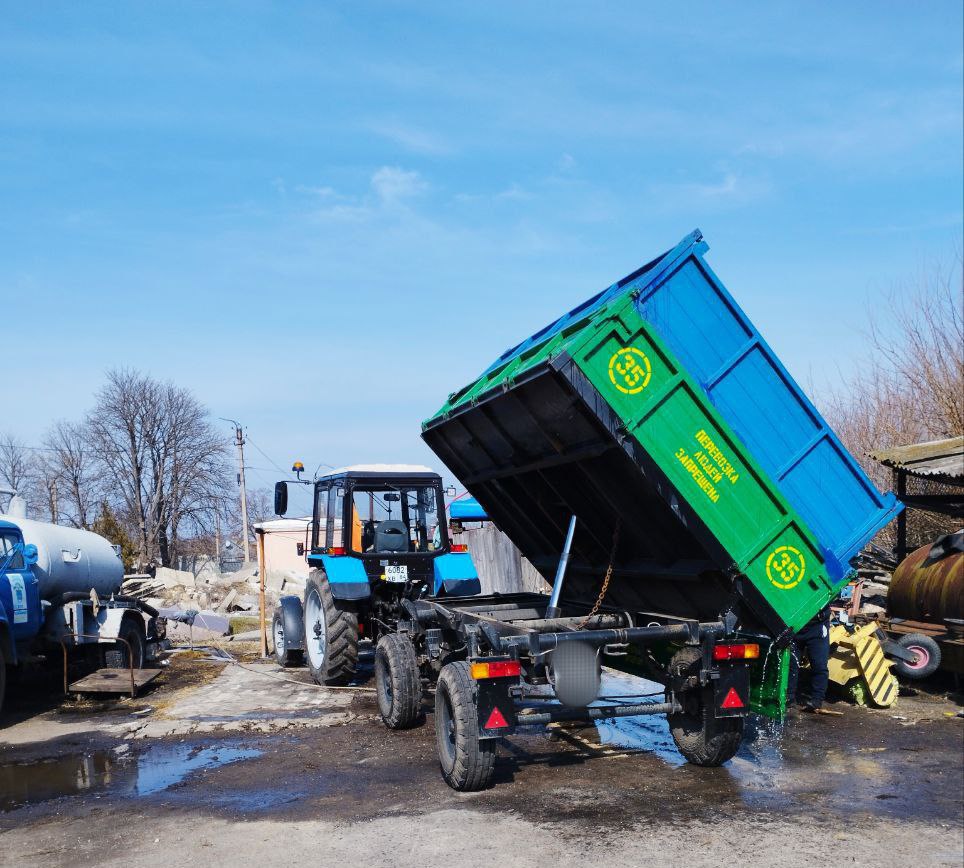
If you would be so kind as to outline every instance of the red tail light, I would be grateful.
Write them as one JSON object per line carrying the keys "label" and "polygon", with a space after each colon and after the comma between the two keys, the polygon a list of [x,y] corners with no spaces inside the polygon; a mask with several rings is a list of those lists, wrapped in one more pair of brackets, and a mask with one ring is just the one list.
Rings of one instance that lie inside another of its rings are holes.
{"label": "red tail light", "polygon": [[464,553],[468,552],[468,546],[465,544],[454,544],[450,546],[451,552],[456,553]]}
{"label": "red tail light", "polygon": [[519,661],[494,661],[492,662],[476,662],[471,664],[471,676],[475,679],[480,679],[504,677],[518,677],[521,673],[521,665]]}
{"label": "red tail light", "polygon": [[713,654],[713,660],[718,661],[747,660],[758,659],[760,654],[760,646],[757,644],[719,644],[714,647]]}
{"label": "red tail light", "polygon": [[345,547],[331,547],[327,550],[329,555],[345,555]]}

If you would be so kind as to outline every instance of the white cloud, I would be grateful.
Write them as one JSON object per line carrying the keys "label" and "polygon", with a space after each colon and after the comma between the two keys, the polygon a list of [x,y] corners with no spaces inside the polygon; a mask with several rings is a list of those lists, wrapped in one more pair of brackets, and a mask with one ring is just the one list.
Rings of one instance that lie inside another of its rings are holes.
{"label": "white cloud", "polygon": [[398,203],[402,200],[418,195],[426,189],[427,185],[416,170],[406,170],[396,166],[383,166],[372,175],[371,186],[383,205],[389,205]]}

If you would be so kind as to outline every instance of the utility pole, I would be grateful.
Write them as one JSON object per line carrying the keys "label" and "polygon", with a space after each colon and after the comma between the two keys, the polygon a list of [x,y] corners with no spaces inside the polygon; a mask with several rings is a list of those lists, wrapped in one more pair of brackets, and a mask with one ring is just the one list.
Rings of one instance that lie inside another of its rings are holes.
{"label": "utility pole", "polygon": [[240,498],[243,558],[245,564],[250,563],[250,557],[248,541],[248,529],[244,461],[243,447],[245,442],[242,428],[239,422],[221,417],[225,421],[229,422],[235,426],[235,444],[238,450],[239,465],[238,482],[240,490]]}

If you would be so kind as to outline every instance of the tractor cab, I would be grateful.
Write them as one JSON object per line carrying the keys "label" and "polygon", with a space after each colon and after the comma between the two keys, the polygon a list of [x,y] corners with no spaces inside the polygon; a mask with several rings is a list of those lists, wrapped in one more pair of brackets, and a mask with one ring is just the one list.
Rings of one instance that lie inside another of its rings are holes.
{"label": "tractor cab", "polygon": [[[345,648],[353,648],[360,637],[375,639],[405,617],[403,601],[431,597],[469,596],[481,593],[480,580],[466,546],[452,545],[446,519],[445,493],[440,475],[421,465],[354,465],[327,474],[313,482],[313,513],[305,548],[309,574],[304,602],[291,597],[282,598],[274,623],[276,653],[284,648],[283,662],[306,655],[309,666],[319,683],[336,683],[354,670],[353,654],[334,642],[334,636],[350,635]],[[275,513],[285,515],[289,482],[278,482],[275,489]]]}

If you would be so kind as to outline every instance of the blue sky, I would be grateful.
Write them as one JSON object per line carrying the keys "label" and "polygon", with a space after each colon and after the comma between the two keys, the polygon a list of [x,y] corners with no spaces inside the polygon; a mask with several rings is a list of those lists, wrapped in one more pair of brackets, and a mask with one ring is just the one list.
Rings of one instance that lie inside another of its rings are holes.
{"label": "blue sky", "polygon": [[[109,366],[129,365],[188,386],[218,415],[241,419],[260,448],[281,466],[374,460],[436,462],[419,440],[419,423],[505,348],[700,227],[710,244],[709,261],[798,379],[825,388],[866,353],[865,310],[924,262],[949,257],[962,234],[962,6],[959,0],[906,3],[484,3],[4,3],[0,7],[0,290],[7,316],[3,355],[18,387],[0,426],[35,444],[52,420],[84,413]],[[272,483],[276,472],[255,470],[251,485]],[[271,467],[257,452],[252,467]]]}

